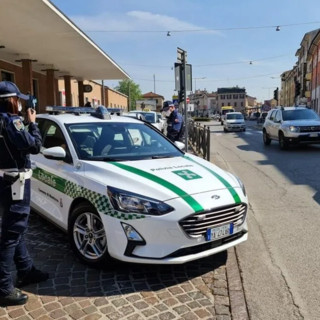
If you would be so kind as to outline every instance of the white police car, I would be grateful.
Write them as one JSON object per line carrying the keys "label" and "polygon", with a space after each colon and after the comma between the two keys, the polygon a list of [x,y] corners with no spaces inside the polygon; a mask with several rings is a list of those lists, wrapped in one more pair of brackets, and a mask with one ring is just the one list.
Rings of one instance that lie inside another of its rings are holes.
{"label": "white police car", "polygon": [[[39,155],[32,155],[33,176],[32,181],[32,208],[69,233],[72,248],[81,260],[92,265],[111,262],[113,258],[128,262],[158,264],[178,264],[209,256],[245,241],[247,237],[247,198],[244,187],[237,177],[198,157],[185,153],[178,148],[182,143],[173,144],[149,124],[131,117],[110,116],[101,108],[102,113],[95,112],[95,116],[83,113],[84,109],[77,108],[51,107],[53,114],[43,114],[36,116],[43,139],[43,150]],[[74,113],[65,112],[58,114],[61,110]]]}

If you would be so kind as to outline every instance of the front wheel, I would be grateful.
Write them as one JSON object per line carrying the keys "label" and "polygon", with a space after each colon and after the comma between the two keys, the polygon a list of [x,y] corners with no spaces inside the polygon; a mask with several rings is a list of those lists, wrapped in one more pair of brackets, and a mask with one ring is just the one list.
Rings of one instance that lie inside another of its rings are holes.
{"label": "front wheel", "polygon": [[283,133],[281,131],[279,134],[279,145],[281,150],[286,150],[288,148],[289,144],[287,140],[285,138]]}
{"label": "front wheel", "polygon": [[263,130],[263,141],[265,145],[270,145],[271,141],[271,140],[268,135],[266,131],[267,130]]}
{"label": "front wheel", "polygon": [[100,216],[92,206],[88,204],[81,204],[74,209],[71,216],[68,229],[68,234],[72,249],[81,261],[91,266],[98,266],[110,259],[107,247],[107,240],[105,230]]}

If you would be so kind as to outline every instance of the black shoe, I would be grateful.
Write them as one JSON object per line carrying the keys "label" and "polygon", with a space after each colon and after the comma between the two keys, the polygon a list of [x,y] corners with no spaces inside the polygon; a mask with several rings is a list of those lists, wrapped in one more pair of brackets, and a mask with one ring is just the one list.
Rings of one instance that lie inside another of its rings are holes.
{"label": "black shoe", "polygon": [[0,296],[0,306],[5,307],[7,306],[22,305],[26,303],[28,299],[28,296],[25,294],[21,292],[21,290],[14,288],[12,292],[9,294],[5,296]]}
{"label": "black shoe", "polygon": [[41,282],[45,281],[49,278],[49,274],[41,271],[37,269],[33,266],[31,270],[25,275],[23,276],[19,276],[19,274],[16,282],[16,286],[19,288],[20,288],[27,285]]}

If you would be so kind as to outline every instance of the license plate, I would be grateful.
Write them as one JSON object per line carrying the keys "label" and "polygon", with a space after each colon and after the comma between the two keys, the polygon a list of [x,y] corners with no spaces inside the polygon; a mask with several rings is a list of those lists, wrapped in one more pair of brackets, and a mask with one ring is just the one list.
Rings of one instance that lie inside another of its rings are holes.
{"label": "license plate", "polygon": [[224,225],[210,229],[208,229],[206,235],[206,239],[207,241],[219,239],[227,236],[233,234],[233,224],[226,224],[228,225]]}
{"label": "license plate", "polygon": [[318,135],[318,133],[310,133],[310,137],[317,137]]}

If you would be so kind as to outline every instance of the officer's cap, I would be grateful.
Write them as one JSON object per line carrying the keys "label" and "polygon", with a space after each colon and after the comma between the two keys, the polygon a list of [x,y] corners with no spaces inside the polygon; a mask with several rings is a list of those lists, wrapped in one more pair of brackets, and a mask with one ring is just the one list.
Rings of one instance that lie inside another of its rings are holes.
{"label": "officer's cap", "polygon": [[170,108],[168,107],[174,106],[174,103],[171,101],[166,101],[163,103],[163,107],[161,111],[166,111]]}
{"label": "officer's cap", "polygon": [[17,86],[13,83],[9,81],[1,81],[0,84],[0,98],[14,97],[18,97],[25,100],[29,100],[29,95],[22,94]]}

